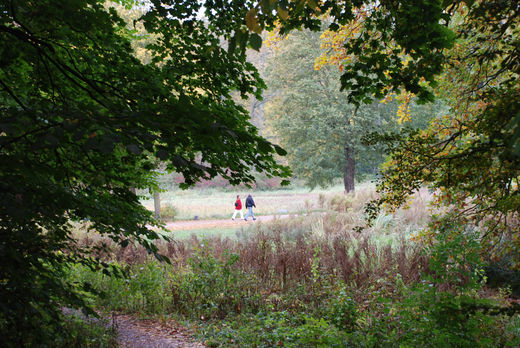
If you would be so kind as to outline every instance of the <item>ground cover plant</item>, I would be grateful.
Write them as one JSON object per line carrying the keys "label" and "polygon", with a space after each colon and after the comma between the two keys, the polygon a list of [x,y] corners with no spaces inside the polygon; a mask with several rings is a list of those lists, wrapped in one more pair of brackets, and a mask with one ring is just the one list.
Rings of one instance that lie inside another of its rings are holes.
{"label": "ground cover plant", "polygon": [[80,348],[95,347],[111,348],[119,347],[117,340],[117,329],[109,324],[108,321],[91,318],[86,320],[84,315],[79,312],[77,313],[68,313],[65,318],[65,328],[67,335],[64,337],[56,336],[55,346],[60,347],[76,347]]}

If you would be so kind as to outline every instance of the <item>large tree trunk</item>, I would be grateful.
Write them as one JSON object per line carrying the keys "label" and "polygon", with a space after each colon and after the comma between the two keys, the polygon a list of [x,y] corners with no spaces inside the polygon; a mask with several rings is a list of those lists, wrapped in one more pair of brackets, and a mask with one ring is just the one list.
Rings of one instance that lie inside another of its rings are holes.
{"label": "large tree trunk", "polygon": [[346,145],[344,151],[345,160],[344,181],[344,185],[346,193],[354,191],[355,187],[354,188],[355,170],[355,163],[354,154],[352,148],[348,145]]}
{"label": "large tree trunk", "polygon": [[160,218],[160,193],[156,191],[155,191],[153,195],[154,199],[154,206],[155,214],[155,218],[158,219]]}

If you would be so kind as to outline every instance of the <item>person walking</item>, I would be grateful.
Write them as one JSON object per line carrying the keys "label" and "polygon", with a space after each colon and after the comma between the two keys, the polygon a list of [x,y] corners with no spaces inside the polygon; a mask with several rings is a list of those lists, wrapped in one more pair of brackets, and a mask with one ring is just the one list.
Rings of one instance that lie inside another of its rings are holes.
{"label": "person walking", "polygon": [[238,196],[237,194],[237,198],[235,202],[235,210],[232,217],[232,221],[233,219],[234,221],[237,214],[237,213],[241,213],[240,214],[241,219],[245,219],[244,218],[242,210],[242,205],[239,194]]}
{"label": "person walking", "polygon": [[256,209],[256,206],[251,194],[249,194],[246,199],[245,206],[248,211],[245,216],[244,220],[247,221],[248,216],[252,216],[253,220],[256,220],[255,215],[254,217],[253,209],[251,208],[255,207]]}

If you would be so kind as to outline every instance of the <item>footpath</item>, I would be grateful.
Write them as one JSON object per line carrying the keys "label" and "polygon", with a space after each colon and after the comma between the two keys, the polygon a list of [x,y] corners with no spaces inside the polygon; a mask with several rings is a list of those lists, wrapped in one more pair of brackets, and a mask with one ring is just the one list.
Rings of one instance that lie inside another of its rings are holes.
{"label": "footpath", "polygon": [[171,231],[179,230],[202,229],[206,228],[223,227],[244,227],[254,223],[271,221],[275,219],[282,219],[287,218],[292,215],[285,215],[274,215],[256,216],[256,221],[249,217],[247,221],[245,221],[239,218],[232,220],[231,218],[227,219],[198,220],[187,220],[175,221],[166,223],[166,228]]}
{"label": "footpath", "polygon": [[108,328],[114,329],[117,333],[117,341],[120,347],[129,348],[201,348],[206,346],[202,343],[194,341],[187,331],[180,324],[173,320],[160,321],[152,319],[139,319],[130,315],[112,312],[110,316],[104,316],[100,319],[93,317],[88,317],[78,310],[67,308],[61,309],[65,315],[72,316],[72,315],[79,316],[84,321],[102,325]]}

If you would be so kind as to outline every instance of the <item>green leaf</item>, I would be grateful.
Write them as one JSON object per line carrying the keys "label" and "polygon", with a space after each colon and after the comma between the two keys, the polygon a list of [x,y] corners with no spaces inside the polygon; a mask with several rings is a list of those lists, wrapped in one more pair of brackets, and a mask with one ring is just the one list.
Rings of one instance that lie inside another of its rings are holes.
{"label": "green leaf", "polygon": [[274,148],[277,154],[281,156],[285,156],[287,155],[287,151],[283,149],[283,148],[278,145],[274,145]]}
{"label": "green leaf", "polygon": [[247,45],[249,34],[250,33],[244,30],[238,30],[236,33],[236,40],[241,52],[243,52],[245,49]]}
{"label": "green leaf", "polygon": [[228,44],[228,52],[229,54],[233,54],[236,48],[237,40],[236,36],[237,36],[236,32],[235,35],[234,35],[229,39]]}
{"label": "green leaf", "polygon": [[262,43],[262,39],[259,34],[254,33],[250,35],[249,39],[249,43],[252,48],[258,51],[260,50]]}

